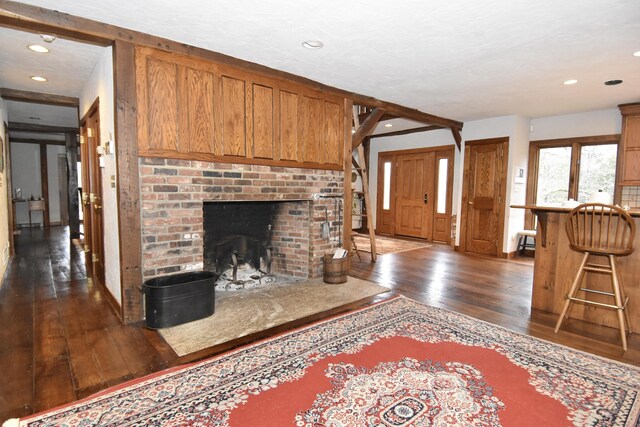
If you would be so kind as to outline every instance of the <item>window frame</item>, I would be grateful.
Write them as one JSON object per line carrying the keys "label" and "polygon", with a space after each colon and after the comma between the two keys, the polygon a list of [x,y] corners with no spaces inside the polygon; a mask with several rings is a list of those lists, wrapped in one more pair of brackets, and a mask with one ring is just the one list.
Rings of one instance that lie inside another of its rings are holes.
{"label": "window frame", "polygon": [[[530,141],[529,146],[526,205],[536,205],[537,187],[538,182],[537,178],[539,169],[539,157],[540,149],[548,148],[567,147],[571,147],[571,160],[568,193],[568,198],[578,199],[578,188],[580,168],[579,162],[582,147],[594,145],[617,145],[616,166],[613,201],[618,204],[620,191],[619,186],[621,150],[620,143],[620,134],[613,134],[611,135],[604,135]],[[535,220],[534,216],[530,210],[526,210],[525,217],[525,228],[529,229],[533,229],[535,224]]]}

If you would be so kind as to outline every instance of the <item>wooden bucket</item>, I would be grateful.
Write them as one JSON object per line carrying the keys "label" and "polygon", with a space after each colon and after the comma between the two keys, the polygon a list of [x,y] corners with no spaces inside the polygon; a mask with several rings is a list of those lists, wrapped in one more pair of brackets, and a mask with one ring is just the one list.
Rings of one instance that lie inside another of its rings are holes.
{"label": "wooden bucket", "polygon": [[334,259],[332,254],[325,254],[323,260],[324,264],[324,268],[323,279],[325,283],[334,284],[341,284],[347,282],[347,265],[348,257]]}

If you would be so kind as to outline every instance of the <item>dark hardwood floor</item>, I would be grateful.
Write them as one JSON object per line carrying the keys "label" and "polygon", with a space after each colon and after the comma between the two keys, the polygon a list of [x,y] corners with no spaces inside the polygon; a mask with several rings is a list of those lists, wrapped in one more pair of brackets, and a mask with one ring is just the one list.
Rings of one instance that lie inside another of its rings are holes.
{"label": "dark hardwood floor", "polygon": [[[62,226],[44,229],[25,229],[16,239],[16,254],[8,269],[0,289],[0,373],[0,420],[23,416],[85,397],[111,386],[191,360],[195,360],[348,309],[343,307],[201,352],[190,358],[178,358],[157,333],[139,325],[123,326],[99,288],[86,278],[83,253],[75,245],[69,245],[68,230]],[[353,258],[351,275],[373,281],[388,287],[396,293],[439,307],[449,309],[520,332],[607,357],[640,365],[640,340],[637,334],[629,336],[629,351],[622,353],[617,330],[571,321],[565,323],[557,335],[552,332],[556,316],[543,313],[531,313],[530,306],[532,274],[532,260],[503,260],[456,253],[450,247],[435,245],[429,248],[380,256],[374,265],[364,252],[362,261]]]}

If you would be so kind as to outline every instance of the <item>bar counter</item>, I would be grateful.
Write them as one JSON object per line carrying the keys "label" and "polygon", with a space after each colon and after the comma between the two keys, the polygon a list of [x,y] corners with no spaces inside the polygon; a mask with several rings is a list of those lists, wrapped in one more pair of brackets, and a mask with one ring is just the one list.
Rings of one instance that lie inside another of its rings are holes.
{"label": "bar counter", "polygon": [[[561,313],[566,296],[578,270],[584,254],[570,249],[565,227],[565,220],[572,207],[552,207],[533,205],[512,205],[511,208],[530,209],[538,218],[538,234],[536,240],[532,297],[531,308],[557,314]],[[636,222],[636,236],[634,240],[635,251],[629,255],[617,258],[621,284],[629,300],[626,310],[629,314],[631,331],[640,332],[640,236],[640,210],[636,209],[628,211]],[[616,310],[578,303],[573,303],[568,317],[603,325],[619,328]],[[609,275],[603,274],[589,273],[584,280],[588,281],[588,288],[610,292],[612,288]],[[595,294],[588,294],[586,299],[601,302],[612,303],[614,298]],[[607,264],[606,257],[592,256],[592,261]]]}

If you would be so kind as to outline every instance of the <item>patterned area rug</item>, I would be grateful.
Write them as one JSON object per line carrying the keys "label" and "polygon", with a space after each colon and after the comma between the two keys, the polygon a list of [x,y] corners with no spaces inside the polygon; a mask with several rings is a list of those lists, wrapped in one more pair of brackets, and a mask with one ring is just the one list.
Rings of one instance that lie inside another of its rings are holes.
{"label": "patterned area rug", "polygon": [[[432,245],[426,242],[403,240],[380,236],[376,236],[376,254],[380,255],[407,251],[415,249],[431,247]],[[359,251],[371,253],[371,249],[370,240],[368,235],[357,234],[353,238]]]}
{"label": "patterned area rug", "polygon": [[300,426],[497,426],[634,426],[638,423],[640,380],[640,369],[522,335],[458,314],[430,307],[402,297],[398,297],[197,363],[131,382],[74,404],[23,420],[20,425],[99,425]]}

